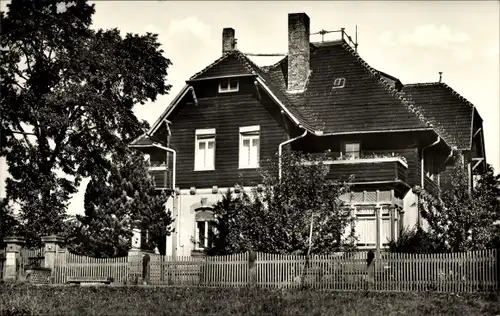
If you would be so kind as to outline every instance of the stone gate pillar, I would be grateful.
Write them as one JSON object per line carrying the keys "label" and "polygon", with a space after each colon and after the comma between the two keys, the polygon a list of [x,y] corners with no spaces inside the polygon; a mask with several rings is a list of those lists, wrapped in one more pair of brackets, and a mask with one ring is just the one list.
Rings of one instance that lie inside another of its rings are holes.
{"label": "stone gate pillar", "polygon": [[45,245],[44,254],[44,267],[47,268],[54,269],[58,263],[56,260],[58,256],[63,252],[63,248],[60,246],[63,244],[64,240],[61,236],[51,235],[49,236],[44,236],[40,238]]}
{"label": "stone gate pillar", "polygon": [[14,236],[4,237],[4,241],[7,245],[6,248],[6,258],[4,264],[4,280],[14,282],[19,281],[22,267],[21,251],[25,243],[25,239],[21,237]]}
{"label": "stone gate pillar", "polygon": [[128,272],[129,274],[127,283],[136,284],[142,283],[142,254],[141,247],[142,249],[141,236],[141,230],[137,228],[133,228],[133,233],[131,245],[132,246],[128,253],[128,265],[129,267]]}

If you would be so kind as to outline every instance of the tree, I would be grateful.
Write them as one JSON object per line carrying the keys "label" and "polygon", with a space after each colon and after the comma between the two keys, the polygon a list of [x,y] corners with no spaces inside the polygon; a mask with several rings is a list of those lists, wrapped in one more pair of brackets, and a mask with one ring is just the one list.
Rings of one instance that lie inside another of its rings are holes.
{"label": "tree", "polygon": [[5,247],[4,238],[10,235],[14,235],[17,233],[18,223],[14,216],[12,207],[6,199],[2,198],[0,201],[0,249],[3,249]]}
{"label": "tree", "polygon": [[352,219],[348,209],[342,207],[341,195],[348,192],[349,187],[347,183],[335,182],[326,178],[330,168],[323,163],[323,157],[315,157],[293,152],[282,157],[282,178],[278,179],[278,164],[276,160],[269,160],[262,169],[263,185],[253,189],[251,194],[242,193],[235,196],[228,191],[221,201],[214,205],[215,230],[213,247],[206,251],[210,254],[218,254],[240,252],[250,250],[272,253],[289,253],[304,254],[308,253],[311,222],[313,222],[311,253],[327,253],[353,249],[355,241],[353,228],[346,231]]}
{"label": "tree", "polygon": [[148,166],[141,153],[130,151],[122,158],[114,162],[108,175],[101,178],[95,177],[88,183],[85,195],[85,216],[77,216],[79,223],[71,223],[75,233],[69,236],[71,240],[70,251],[95,257],[113,257],[126,256],[129,249],[132,235],[132,229],[135,227],[148,232],[148,240],[144,248],[153,250],[156,246],[163,255],[165,251],[165,237],[170,234],[170,226],[172,222],[170,212],[165,210],[165,204],[169,197],[166,192],[159,192],[155,190],[154,183],[147,171]]}
{"label": "tree", "polygon": [[468,175],[462,166],[458,165],[452,171],[450,187],[442,191],[440,199],[425,192],[421,193],[420,212],[430,225],[429,233],[444,241],[447,251],[463,251],[483,249],[493,247],[496,233],[496,229],[492,223],[500,218],[498,198],[500,191],[498,187],[500,176],[495,174],[490,164],[481,175],[479,180],[469,194]]}
{"label": "tree", "polygon": [[171,86],[166,84],[167,69],[171,63],[163,54],[156,34],[148,33],[144,35],[130,34],[122,36],[117,29],[105,30],[94,30],[90,28],[95,7],[84,0],[42,1],[11,0],[7,13],[1,12],[0,105],[2,116],[0,131],[1,155],[6,157],[11,178],[7,179],[6,194],[8,199],[20,204],[20,218],[30,245],[40,244],[39,236],[47,234],[60,233],[64,230],[64,214],[69,199],[76,191],[82,178],[104,172],[110,168],[110,154],[124,155],[127,144],[147,128],[147,123],[138,121],[132,111],[133,105],[156,99],[157,95],[167,93]]}

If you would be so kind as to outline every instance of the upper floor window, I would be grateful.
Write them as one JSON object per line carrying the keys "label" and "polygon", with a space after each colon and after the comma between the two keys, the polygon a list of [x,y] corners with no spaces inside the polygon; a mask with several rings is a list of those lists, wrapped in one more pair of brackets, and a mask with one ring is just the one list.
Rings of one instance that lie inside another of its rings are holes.
{"label": "upper floor window", "polygon": [[343,88],[345,85],[345,78],[336,78],[333,83],[333,88]]}
{"label": "upper floor window", "polygon": [[221,79],[219,83],[219,93],[232,92],[237,92],[239,89],[239,82],[237,78],[223,78],[225,79]]}
{"label": "upper floor window", "polygon": [[195,170],[215,170],[215,136],[216,132],[215,129],[196,129],[195,154]]}
{"label": "upper floor window", "polygon": [[239,168],[259,168],[260,150],[260,126],[257,125],[255,126],[240,127],[240,137],[239,164]]}
{"label": "upper floor window", "polygon": [[358,142],[345,142],[343,147],[343,153],[347,158],[352,159],[359,159],[361,150],[360,149],[360,143]]}

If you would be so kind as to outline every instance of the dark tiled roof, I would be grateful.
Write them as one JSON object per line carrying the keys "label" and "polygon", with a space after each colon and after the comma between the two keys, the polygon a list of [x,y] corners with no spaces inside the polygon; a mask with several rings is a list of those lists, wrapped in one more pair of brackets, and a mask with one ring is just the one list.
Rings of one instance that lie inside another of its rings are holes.
{"label": "dark tiled roof", "polygon": [[[304,127],[314,132],[320,131],[326,134],[357,132],[390,131],[433,128],[449,145],[455,143],[455,132],[449,133],[448,128],[442,124],[443,117],[428,110],[418,97],[412,93],[400,93],[385,81],[380,72],[372,68],[344,41],[313,43],[311,47],[311,73],[304,93],[291,94],[286,91],[287,79],[287,56],[273,66],[258,67],[246,56],[237,50],[226,53],[220,58],[192,77],[191,80],[223,76],[250,74],[258,76],[276,97]],[[333,83],[336,78],[345,78],[344,88],[333,88]]]}
{"label": "dark tiled roof", "polygon": [[233,50],[225,53],[222,57],[218,59],[208,66],[202,70],[191,77],[190,80],[212,78],[210,77],[230,76],[234,75],[251,74],[255,74],[254,70],[249,66],[246,60],[247,58],[237,50]]}
{"label": "dark tiled roof", "polygon": [[403,92],[422,106],[424,116],[429,117],[433,117],[442,127],[447,132],[443,136],[448,144],[455,146],[459,149],[471,149],[472,117],[474,111],[474,106],[450,87],[444,83],[420,83],[418,84],[408,84],[404,86]]}
{"label": "dark tiled roof", "polygon": [[[291,102],[291,108],[300,113],[316,130],[321,131],[325,134],[334,133],[359,132],[381,131],[428,128],[425,118],[420,115],[418,110],[415,106],[399,97],[396,91],[382,80],[378,72],[371,68],[343,41],[323,43],[317,43],[311,53],[311,74],[305,92],[300,94],[287,94]],[[269,68],[268,73],[270,77],[282,91],[286,91],[287,58]],[[345,87],[333,89],[333,83],[336,78],[345,78]]]}
{"label": "dark tiled roof", "polygon": [[150,140],[146,135],[145,133],[134,140],[130,145],[132,147],[144,147],[151,146],[153,145],[153,141]]}

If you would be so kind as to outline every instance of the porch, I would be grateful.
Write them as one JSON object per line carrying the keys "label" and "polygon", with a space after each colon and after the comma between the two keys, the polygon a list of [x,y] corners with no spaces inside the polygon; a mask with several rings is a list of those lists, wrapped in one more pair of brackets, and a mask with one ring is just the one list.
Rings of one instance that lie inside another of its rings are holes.
{"label": "porch", "polygon": [[354,229],[357,237],[357,245],[359,250],[380,249],[385,249],[388,247],[390,240],[396,240],[404,224],[404,217],[403,200],[397,197],[394,190],[376,190],[372,191],[354,191],[341,196],[341,200],[349,206],[347,206],[350,210],[351,214],[355,219],[351,225]]}

